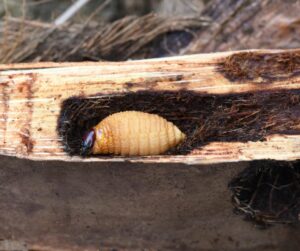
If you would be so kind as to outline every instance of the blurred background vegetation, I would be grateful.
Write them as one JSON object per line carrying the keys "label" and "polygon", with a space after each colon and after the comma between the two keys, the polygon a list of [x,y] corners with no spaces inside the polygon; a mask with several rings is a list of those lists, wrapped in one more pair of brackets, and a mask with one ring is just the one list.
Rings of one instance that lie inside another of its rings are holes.
{"label": "blurred background vegetation", "polygon": [[[208,21],[201,14],[207,1],[198,0],[89,0],[0,0],[0,33],[2,37],[0,41],[0,62],[5,63],[13,62],[46,61],[125,60],[132,58],[141,58],[158,57],[182,54],[181,49],[186,47],[194,37],[195,29],[207,25]],[[57,20],[73,6],[80,2],[86,3],[74,13],[69,18],[60,24]]]}
{"label": "blurred background vegetation", "polygon": [[[26,19],[31,19],[38,20],[46,22],[51,22],[56,18],[75,2],[75,0],[4,0],[0,6],[0,12],[2,17],[6,15],[17,17],[26,16]],[[149,11],[152,6],[151,2],[158,2],[149,0],[143,1],[131,1],[115,0],[111,0],[105,9],[100,15],[96,17],[97,20],[106,21],[112,21],[120,18],[127,14],[126,11],[131,14],[142,15]],[[78,22],[83,21],[86,16],[90,15],[91,12],[101,4],[102,4],[106,1],[100,0],[90,0],[72,19]]]}
{"label": "blurred background vegetation", "polygon": [[[299,18],[300,0],[291,0],[287,1],[277,0],[174,0],[0,0],[0,63],[52,61],[98,61],[102,60],[119,61],[131,59],[149,58],[233,50],[258,49],[262,48],[275,49],[300,48],[300,23]],[[61,23],[57,22],[63,13],[68,13],[68,9],[80,1],[87,2],[77,12],[73,13],[69,19]]]}
{"label": "blurred background vegetation", "polygon": [[[101,11],[101,15],[97,15],[93,18],[97,21],[111,22],[126,16],[131,15],[141,16],[151,12],[156,12],[167,15],[179,15],[183,13],[192,15],[196,12],[199,12],[207,1],[197,0],[121,0],[89,0],[87,4],[81,8],[79,12],[72,17],[72,21],[79,23],[84,21],[100,5],[105,4],[105,8]],[[0,16],[2,17],[6,16],[23,17],[27,19],[36,20],[47,22],[52,22],[70,6],[78,0],[0,0]]]}

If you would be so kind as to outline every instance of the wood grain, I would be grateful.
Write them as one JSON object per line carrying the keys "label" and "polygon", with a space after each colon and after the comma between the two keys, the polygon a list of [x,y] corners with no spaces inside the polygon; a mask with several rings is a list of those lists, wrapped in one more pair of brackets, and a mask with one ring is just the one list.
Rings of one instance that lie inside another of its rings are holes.
{"label": "wood grain", "polygon": [[[192,164],[211,163],[268,158],[291,160],[300,158],[300,135],[270,135],[264,142],[212,142],[185,155],[173,155],[126,158],[105,157],[89,158],[71,157],[65,151],[57,131],[58,118],[61,112],[61,105],[64,100],[74,96],[98,98],[140,91],[173,91],[188,90],[205,95],[214,95],[237,94],[252,92],[268,92],[286,90],[300,90],[300,61],[299,50],[253,50],[245,51],[204,54],[170,58],[114,63],[109,62],[91,63],[41,63],[0,65],[0,91],[1,95],[0,116],[0,153],[2,154],[37,160],[94,161],[118,161],[147,162],[180,162]],[[237,66],[242,66],[245,62],[250,66],[257,65],[264,71],[259,73],[257,69],[244,69],[248,75],[234,78],[223,71],[230,60],[241,53],[246,57],[244,62],[239,62]],[[258,55],[259,61],[253,60],[253,55]],[[272,62],[268,62],[268,58],[273,57]],[[275,72],[269,71],[273,68]]]}

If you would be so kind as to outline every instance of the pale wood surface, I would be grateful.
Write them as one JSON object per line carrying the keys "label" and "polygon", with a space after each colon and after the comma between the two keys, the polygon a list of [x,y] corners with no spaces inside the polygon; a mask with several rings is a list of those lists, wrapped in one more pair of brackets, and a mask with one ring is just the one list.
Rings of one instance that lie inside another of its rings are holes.
{"label": "pale wood surface", "polygon": [[[300,76],[296,75],[289,79],[279,79],[267,84],[260,84],[256,81],[247,80],[231,81],[218,71],[219,64],[229,56],[240,52],[227,52],[223,53],[202,54],[181,57],[114,63],[109,62],[93,63],[44,63],[22,64],[0,65],[0,91],[1,95],[0,118],[0,149],[1,154],[37,160],[95,161],[124,161],[124,158],[117,157],[113,158],[102,157],[83,159],[69,156],[65,153],[59,137],[56,130],[58,117],[61,110],[61,104],[64,100],[73,96],[86,96],[95,95],[102,96],[115,95],[144,90],[163,91],[178,91],[184,88],[198,93],[209,94],[227,94],[291,89],[295,90],[300,89]],[[134,158],[126,158],[126,161],[159,162],[180,162],[193,164],[202,163],[211,163],[268,158],[290,160],[300,158],[300,135],[289,136],[285,135],[271,135],[265,142],[251,142],[241,143],[213,142],[193,151],[187,155],[165,156],[154,156]],[[251,50],[255,53],[299,53],[299,50],[273,51],[264,50],[257,51]],[[148,86],[149,81],[154,82],[153,86]]]}

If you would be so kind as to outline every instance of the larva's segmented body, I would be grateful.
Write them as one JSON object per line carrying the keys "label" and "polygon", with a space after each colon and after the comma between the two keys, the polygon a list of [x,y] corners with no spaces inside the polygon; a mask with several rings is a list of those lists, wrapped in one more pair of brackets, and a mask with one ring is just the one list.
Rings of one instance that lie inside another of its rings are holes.
{"label": "larva's segmented body", "polygon": [[165,152],[169,149],[177,145],[185,139],[185,134],[180,131],[174,124],[157,115],[135,111],[126,111],[110,115],[93,128],[94,132],[94,142],[92,150],[92,154],[113,154],[127,156],[158,155]]}

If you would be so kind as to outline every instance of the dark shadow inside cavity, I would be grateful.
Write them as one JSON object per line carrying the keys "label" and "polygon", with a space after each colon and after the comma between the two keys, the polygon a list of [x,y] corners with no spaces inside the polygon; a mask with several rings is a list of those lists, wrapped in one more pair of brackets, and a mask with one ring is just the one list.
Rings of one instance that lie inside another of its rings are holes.
{"label": "dark shadow inside cavity", "polygon": [[249,164],[251,165],[239,174],[229,183],[229,187],[232,193],[232,201],[236,212],[245,216],[246,220],[251,220],[261,226],[268,226],[273,223],[296,223],[299,221],[300,205],[300,161],[291,162],[277,161],[266,161],[254,161]]}
{"label": "dark shadow inside cavity", "polygon": [[147,112],[157,114],[172,122],[176,125],[187,135],[187,139],[175,149],[172,149],[165,154],[187,154],[192,150],[213,141],[218,141],[231,142],[238,141],[242,142],[263,140],[268,135],[276,133],[294,134],[299,133],[300,113],[300,91],[292,91],[271,92],[263,92],[229,95],[204,95],[189,91],[181,91],[177,92],[165,91],[160,92],[154,91],[149,91],[121,94],[120,93],[107,95],[100,94],[88,97],[73,97],[66,100],[62,103],[60,116],[57,129],[60,136],[62,137],[65,150],[72,155],[79,155],[82,138],[85,132],[97,124],[103,119],[109,115],[120,111],[133,110]]}

